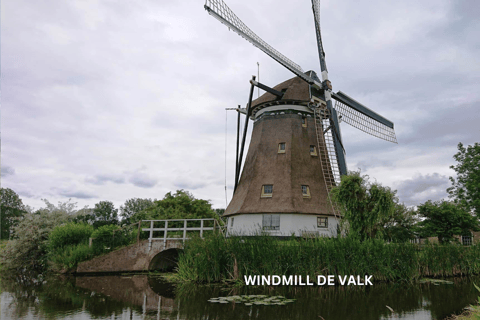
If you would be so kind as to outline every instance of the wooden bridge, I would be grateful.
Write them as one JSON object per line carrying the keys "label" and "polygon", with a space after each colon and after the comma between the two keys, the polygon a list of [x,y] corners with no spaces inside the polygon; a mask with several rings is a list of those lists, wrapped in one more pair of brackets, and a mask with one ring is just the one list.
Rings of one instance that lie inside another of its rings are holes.
{"label": "wooden bridge", "polygon": [[[76,272],[82,273],[122,272],[156,270],[164,270],[173,269],[176,265],[178,257],[178,252],[183,249],[185,241],[189,240],[192,234],[196,234],[203,238],[205,232],[214,232],[222,230],[215,219],[172,219],[170,220],[143,220],[138,223],[138,234],[137,243],[128,246],[109,253],[78,264]],[[148,239],[140,240],[140,236],[141,232],[148,232]],[[149,227],[142,228],[142,224]]]}

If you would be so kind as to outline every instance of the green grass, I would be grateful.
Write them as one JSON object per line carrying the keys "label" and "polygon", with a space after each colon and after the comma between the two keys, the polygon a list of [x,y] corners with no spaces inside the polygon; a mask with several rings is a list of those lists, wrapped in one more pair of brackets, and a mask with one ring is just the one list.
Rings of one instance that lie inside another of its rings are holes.
{"label": "green grass", "polygon": [[313,277],[320,275],[372,275],[375,281],[410,281],[425,277],[464,275],[480,273],[480,245],[465,247],[455,245],[441,246],[436,244],[422,247],[408,243],[395,243],[387,244],[380,240],[359,241],[351,238],[328,238],[279,240],[274,237],[263,236],[246,238],[233,237],[226,239],[219,235],[214,235],[205,239],[194,239],[187,242],[184,253],[179,256],[178,279],[182,281],[209,282],[216,282],[228,280],[243,280],[243,275],[309,275]]}

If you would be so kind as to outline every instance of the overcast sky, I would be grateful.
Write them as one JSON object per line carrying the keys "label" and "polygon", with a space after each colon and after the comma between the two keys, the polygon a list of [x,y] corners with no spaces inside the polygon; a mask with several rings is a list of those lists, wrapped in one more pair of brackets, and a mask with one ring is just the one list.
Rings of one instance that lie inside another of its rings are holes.
{"label": "overcast sky", "polygon": [[[225,208],[225,150],[226,108],[246,105],[250,80],[260,62],[260,81],[272,87],[294,75],[206,13],[203,1],[186,0],[178,1],[52,1],[2,0],[1,23],[2,108],[1,113],[1,183],[19,194],[25,204],[38,208],[43,205],[42,198],[54,203],[72,198],[81,207],[109,199],[118,207],[131,197],[162,199],[166,192],[182,189],[192,192],[196,198],[210,199],[215,208]],[[444,198],[454,172],[450,168],[459,142],[469,145],[480,141],[480,2],[476,0],[368,0],[321,0],[321,26],[327,64],[334,91],[341,90],[395,123],[398,144],[392,144],[365,134],[343,123],[342,130],[349,170],[360,169],[378,182],[398,190],[400,201],[413,205]],[[306,70],[320,70],[310,0],[265,0],[257,1],[227,0],[228,4],[238,17],[264,40]],[[236,113],[229,110],[227,130],[227,195],[230,202],[233,190]]]}

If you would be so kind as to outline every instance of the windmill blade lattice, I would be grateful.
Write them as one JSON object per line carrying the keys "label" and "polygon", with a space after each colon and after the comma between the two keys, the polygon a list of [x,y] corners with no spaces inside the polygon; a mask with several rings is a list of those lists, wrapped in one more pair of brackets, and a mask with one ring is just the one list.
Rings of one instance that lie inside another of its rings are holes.
{"label": "windmill blade lattice", "polygon": [[313,85],[314,84],[320,87],[322,85],[312,78],[306,75],[301,67],[269,45],[259,37],[242,22],[222,0],[206,0],[205,8],[208,13],[227,26],[248,41],[298,76],[308,83]]}
{"label": "windmill blade lattice", "polygon": [[337,100],[336,99],[335,108],[342,117],[341,120],[358,129],[379,138],[393,143],[397,143],[394,129],[389,127],[378,121],[352,108]]}

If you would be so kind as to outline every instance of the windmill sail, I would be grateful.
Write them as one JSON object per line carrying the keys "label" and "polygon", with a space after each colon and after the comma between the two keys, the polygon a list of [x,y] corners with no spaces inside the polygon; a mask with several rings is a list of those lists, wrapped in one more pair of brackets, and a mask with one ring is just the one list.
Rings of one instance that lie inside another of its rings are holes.
{"label": "windmill sail", "polygon": [[276,50],[260,38],[241,21],[222,0],[206,0],[206,3],[204,7],[210,15],[211,15],[248,41],[298,76],[309,84],[315,85],[321,88],[321,84],[317,81],[305,74],[301,67]]}
{"label": "windmill sail", "polygon": [[320,64],[322,75],[322,80],[327,80],[328,76],[325,75],[325,72],[329,72],[327,70],[325,58],[325,53],[323,49],[323,46],[321,38],[320,19],[320,1],[318,0],[312,0],[312,8],[314,16],[315,26],[317,41],[317,45],[319,54]]}
{"label": "windmill sail", "polygon": [[335,108],[342,117],[342,120],[356,128],[372,135],[390,142],[397,143],[394,129],[394,125],[392,122],[376,113],[348,96],[340,91],[336,93],[332,93],[332,97],[336,100]]}

